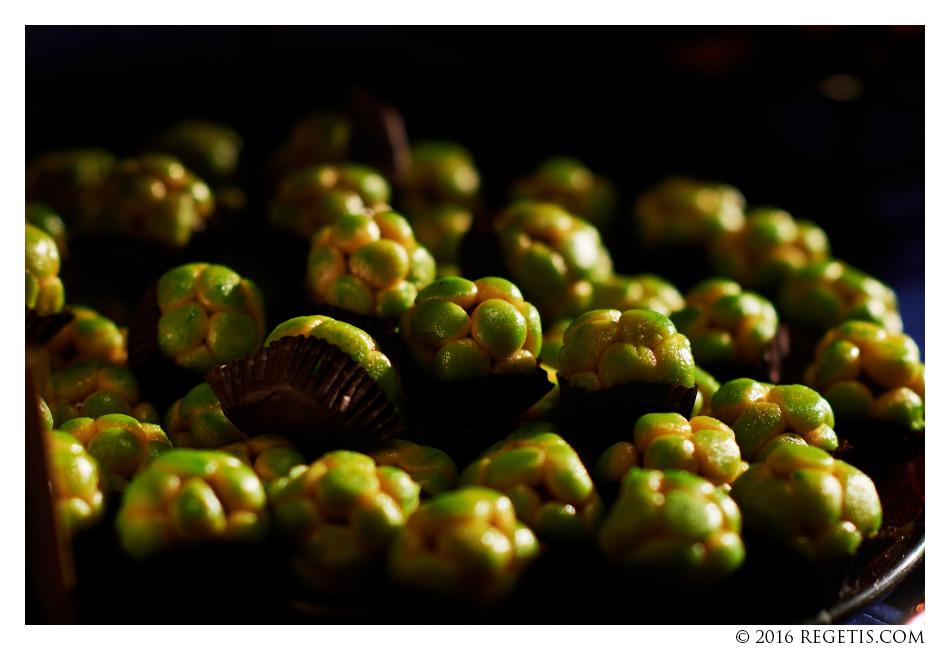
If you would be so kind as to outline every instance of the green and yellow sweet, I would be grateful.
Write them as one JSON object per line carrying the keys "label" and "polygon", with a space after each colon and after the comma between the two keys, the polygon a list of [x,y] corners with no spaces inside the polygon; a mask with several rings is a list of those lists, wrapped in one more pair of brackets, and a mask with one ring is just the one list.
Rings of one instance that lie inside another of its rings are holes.
{"label": "green and yellow sweet", "polygon": [[688,338],[678,332],[669,318],[655,311],[634,309],[623,312],[616,310],[594,310],[578,316],[564,334],[564,344],[559,353],[559,374],[573,388],[587,392],[609,389],[617,385],[638,382],[658,383],[691,388],[695,383],[695,367]]}
{"label": "green and yellow sweet", "polygon": [[421,445],[408,440],[392,438],[374,447],[367,452],[379,466],[393,466],[407,472],[413,480],[420,485],[422,497],[429,497],[455,488],[459,477],[457,466],[450,456],[443,451],[433,447]]}
{"label": "green and yellow sweet", "polygon": [[110,234],[126,238],[152,241],[168,249],[179,250],[187,245],[195,233],[204,229],[206,220],[214,210],[215,202],[214,195],[206,183],[185,167],[179,159],[166,154],[149,154],[124,160],[116,166],[100,194],[98,204],[80,221],[80,229],[90,235]]}
{"label": "green and yellow sweet", "polygon": [[808,264],[789,274],[781,285],[776,304],[784,318],[815,331],[823,332],[847,320],[860,320],[874,323],[891,332],[901,332],[903,328],[896,295],[891,288],[869,275],[839,260],[828,260]]}
{"label": "green and yellow sweet", "polygon": [[121,546],[132,557],[141,558],[179,547],[215,542],[257,543],[263,540],[269,528],[266,493],[263,485],[252,469],[230,454],[221,451],[181,449],[163,454],[135,476],[124,493],[121,508],[115,520]]}
{"label": "green and yellow sweet", "polygon": [[276,526],[297,552],[293,559],[299,577],[309,586],[319,591],[335,593],[355,593],[364,589],[373,578],[390,542],[419,506],[420,486],[403,470],[390,466],[378,466],[371,457],[352,451],[337,450],[326,454],[311,464],[296,467],[286,476],[268,485],[268,495]]}
{"label": "green and yellow sweet", "polygon": [[424,503],[395,537],[388,552],[388,571],[392,582],[439,595],[485,603],[502,599],[515,586],[521,572],[539,554],[539,544],[532,530],[518,520],[512,501],[501,493],[485,487],[469,486],[437,495]]}
{"label": "green and yellow sweet", "polygon": [[634,428],[633,437],[634,443],[642,459],[641,464],[646,469],[681,469],[700,476],[716,485],[732,484],[735,480],[749,465],[742,460],[735,434],[731,428],[715,418],[704,416],[697,416],[689,420],[677,413],[650,413],[640,417]]}
{"label": "green and yellow sweet", "polygon": [[116,164],[114,156],[103,149],[73,149],[50,152],[33,159],[26,165],[26,200],[44,202],[71,224],[94,209],[100,193]]}
{"label": "green and yellow sweet", "polygon": [[343,163],[350,159],[350,151],[352,128],[349,120],[343,114],[327,111],[318,111],[304,117],[295,124],[291,132],[272,157],[270,164],[272,174],[277,178],[282,178],[296,171],[312,166],[330,163]]}
{"label": "green and yellow sweet", "polygon": [[365,216],[390,210],[391,189],[385,178],[370,167],[351,163],[336,165],[322,165],[304,168],[289,175],[281,181],[277,194],[271,202],[268,214],[269,221],[276,227],[290,232],[309,240],[320,230],[346,215],[360,214]]}
{"label": "green and yellow sweet", "polygon": [[698,390],[691,417],[703,415],[711,415],[712,411],[711,406],[711,398],[719,389],[722,385],[712,375],[704,370],[700,367],[696,365],[695,372],[695,379]]}
{"label": "green and yellow sweet", "polygon": [[578,159],[563,156],[545,159],[533,174],[517,180],[511,187],[510,196],[513,201],[528,200],[556,203],[569,212],[585,219],[601,229],[608,226],[613,217],[616,199],[616,192],[608,180],[595,174]]}
{"label": "green and yellow sweet", "polygon": [[741,511],[748,530],[788,547],[819,563],[854,555],[863,541],[876,535],[882,525],[882,508],[875,485],[869,477],[856,468],[814,447],[789,444],[779,445],[764,461],[754,463],[734,484],[731,494]]}
{"label": "green and yellow sweet", "polygon": [[63,431],[75,437],[99,463],[105,473],[109,475],[110,481],[115,489],[122,490],[131,478],[151,461],[161,454],[171,450],[172,446],[160,425],[141,422],[130,416],[115,413],[94,418],[86,417],[75,418],[62,423],[59,428]]}
{"label": "green and yellow sweet", "polygon": [[401,338],[406,341],[413,363],[428,376],[442,382],[449,382],[486,377],[490,375],[530,374],[536,372],[541,343],[541,321],[537,309],[524,299],[518,287],[510,281],[496,277],[485,277],[473,282],[457,276],[447,276],[434,281],[419,292],[412,307],[402,315],[399,328]]}
{"label": "green and yellow sweet", "polygon": [[190,169],[209,182],[219,182],[233,175],[237,167],[243,143],[241,136],[234,130],[221,124],[198,119],[187,119],[171,126],[158,135],[151,148],[177,157]]}
{"label": "green and yellow sweet", "polygon": [[460,486],[478,485],[497,490],[512,500],[518,519],[528,525],[540,538],[565,543],[579,543],[593,535],[603,515],[603,505],[588,473],[577,453],[554,429],[550,423],[532,423],[520,427],[506,438],[493,445],[485,451],[462,472],[459,481]]}
{"label": "green and yellow sweet", "polygon": [[473,222],[473,215],[468,209],[453,205],[442,205],[411,216],[411,224],[417,240],[430,252],[436,262],[436,276],[460,275],[459,247],[466,233],[471,229]]}
{"label": "green and yellow sweet", "polygon": [[151,404],[140,401],[141,393],[138,381],[129,369],[109,365],[97,360],[78,363],[66,370],[52,374],[44,387],[43,394],[51,410],[56,428],[69,419],[80,417],[97,418],[104,415],[115,414],[131,416],[145,423],[159,424],[161,419],[157,411]]}
{"label": "green and yellow sweet", "polygon": [[411,147],[411,163],[403,181],[402,205],[415,222],[418,217],[440,206],[451,206],[471,210],[477,202],[480,185],[480,176],[470,151],[456,142],[433,140],[414,143]]}
{"label": "green and yellow sweet", "polygon": [[650,274],[643,274],[635,276],[614,275],[603,281],[593,283],[593,291],[591,309],[616,309],[620,311],[631,309],[648,309],[669,316],[672,312],[682,309],[686,304],[683,297],[673,284],[656,275]]}
{"label": "green and yellow sweet", "polygon": [[216,449],[229,445],[246,441],[249,437],[235,427],[223,413],[219,399],[207,383],[201,383],[192,389],[183,397],[175,401],[168,410],[163,421],[163,427],[174,448],[182,447],[204,449]]}
{"label": "green and yellow sweet", "polygon": [[631,469],[635,467],[642,467],[642,456],[640,452],[632,441],[619,441],[606,448],[596,462],[593,473],[594,478],[600,485],[619,485]]}
{"label": "green and yellow sweet", "polygon": [[53,430],[48,432],[46,442],[50,486],[52,494],[54,514],[57,520],[58,530],[70,537],[100,521],[105,509],[104,482],[98,463],[75,437],[63,431]]}
{"label": "green and yellow sweet", "polygon": [[26,201],[26,208],[25,223],[34,226],[49,235],[55,241],[61,256],[66,256],[66,240],[67,232],[65,224],[58,214],[49,206],[43,203],[32,201]]}
{"label": "green and yellow sweet", "polygon": [[79,363],[95,360],[111,365],[124,367],[127,362],[127,351],[126,332],[118,327],[111,319],[86,306],[71,305],[71,310],[75,318],[64,326],[46,345],[54,370],[60,370]]}
{"label": "green and yellow sweet", "polygon": [[639,196],[635,206],[635,222],[641,244],[647,247],[674,245],[700,244],[729,232],[740,231],[745,221],[745,198],[736,188],[728,185],[698,181],[690,178],[678,176],[670,178]]}
{"label": "green and yellow sweet", "polygon": [[372,214],[346,213],[331,224],[319,230],[313,237],[307,264],[307,285],[309,298],[319,304],[326,304],[360,314],[386,319],[395,319],[412,305],[418,291],[435,279],[435,261],[425,247],[418,243],[409,224],[403,216],[391,211]]}
{"label": "green and yellow sweet", "polygon": [[264,341],[265,347],[280,338],[296,336],[312,337],[327,341],[339,348],[365,369],[371,378],[377,382],[384,393],[390,400],[395,400],[398,390],[398,380],[394,369],[388,357],[380,351],[377,342],[366,332],[350,324],[321,315],[295,317],[278,325]]}
{"label": "green and yellow sweet", "polygon": [[742,286],[770,291],[776,288],[786,276],[809,263],[826,260],[830,255],[829,241],[825,231],[811,221],[793,218],[787,211],[769,207],[758,207],[747,212],[744,226],[738,231],[726,232],[711,245],[710,256],[715,272],[738,281]]}
{"label": "green and yellow sweet", "polygon": [[713,278],[701,282],[686,295],[686,306],[669,316],[678,330],[688,337],[696,363],[703,365],[733,364],[742,365],[759,363],[774,341],[778,329],[779,321],[775,308],[767,299],[756,293],[742,290],[741,286],[734,281],[720,278]]}
{"label": "green and yellow sweet", "polygon": [[688,590],[693,590],[722,581],[742,564],[745,558],[745,547],[740,535],[743,517],[724,487],[716,487],[707,480],[683,470],[655,470],[633,467],[623,478],[620,495],[610,510],[599,532],[599,545],[608,560],[642,578]]}
{"label": "green and yellow sweet", "polygon": [[774,385],[758,382],[748,378],[739,378],[724,383],[711,399],[712,416],[733,429],[743,460],[751,462],[763,460],[779,442],[787,442],[789,438],[800,445],[805,444],[830,452],[837,448],[838,440],[834,430],[835,418],[830,405],[818,392],[804,385]]}
{"label": "green and yellow sweet", "polygon": [[805,370],[804,382],[821,393],[831,406],[838,419],[880,419],[912,430],[924,429],[924,364],[920,362],[919,348],[913,340],[905,334],[889,332],[879,325],[861,321],[847,321],[825,333],[815,351],[814,362]]}
{"label": "green and yellow sweet", "polygon": [[157,326],[159,347],[162,354],[184,368],[203,374],[217,366],[245,356],[261,345],[265,334],[264,300],[260,291],[252,281],[239,275],[225,266],[203,263],[193,263],[177,267],[164,274],[157,283],[157,301],[161,314]]}
{"label": "green and yellow sweet", "polygon": [[218,451],[223,451],[236,457],[254,470],[262,482],[266,484],[270,483],[288,475],[294,467],[306,464],[306,460],[290,439],[277,434],[262,434],[245,440],[220,447]]}
{"label": "green and yellow sweet", "polygon": [[25,250],[26,282],[25,299],[27,308],[35,310],[39,315],[44,316],[61,312],[65,304],[65,296],[62,282],[59,277],[60,265],[60,255],[57,245],[52,237],[38,228],[27,223],[25,227]]}
{"label": "green and yellow sweet", "polygon": [[586,221],[571,214],[556,204],[533,201],[522,201],[513,204],[500,214],[493,227],[498,238],[509,277],[520,287],[528,300],[535,304],[545,321],[552,321],[562,317],[572,317],[590,309],[594,283],[608,279],[612,275],[613,264],[596,228]]}

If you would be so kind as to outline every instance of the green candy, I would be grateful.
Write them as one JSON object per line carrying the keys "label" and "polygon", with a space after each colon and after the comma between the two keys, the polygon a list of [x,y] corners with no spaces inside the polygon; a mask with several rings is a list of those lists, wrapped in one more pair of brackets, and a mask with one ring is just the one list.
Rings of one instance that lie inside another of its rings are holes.
{"label": "green candy", "polygon": [[371,286],[377,288],[385,287],[405,277],[410,269],[410,260],[405,248],[400,243],[385,239],[368,243],[357,249],[351,256],[349,260],[350,271]]}
{"label": "green candy", "polygon": [[371,337],[362,330],[344,322],[329,319],[317,325],[311,332],[311,336],[324,340],[338,347],[358,363],[363,364],[375,348],[375,343]]}
{"label": "green candy", "polygon": [[158,321],[158,343],[164,355],[173,357],[191,350],[201,344],[208,331],[208,318],[205,312],[196,304],[187,304],[163,315]]}
{"label": "green candy", "polygon": [[249,314],[239,311],[229,311],[214,314],[210,319],[206,336],[207,344],[216,361],[221,364],[243,357],[256,349],[259,341],[259,334],[257,325]]}
{"label": "green candy", "polygon": [[477,299],[478,289],[476,284],[464,278],[453,276],[445,276],[432,282],[419,291],[415,304],[420,306],[424,302],[432,300],[447,301],[454,303],[464,310],[472,309]]}
{"label": "green candy", "polygon": [[206,303],[213,308],[218,309],[242,307],[245,303],[245,294],[241,289],[242,277],[227,267],[211,264],[202,271],[197,282],[197,289]]}
{"label": "green candy", "polygon": [[105,507],[104,484],[98,465],[77,439],[65,432],[56,430],[50,430],[47,437],[49,469],[49,477],[54,505],[54,510],[61,531],[70,536],[93,525],[102,518]]}
{"label": "green candy", "polygon": [[421,303],[417,297],[417,307],[411,321],[412,331],[414,336],[432,345],[440,346],[451,341],[456,341],[468,335],[471,330],[472,322],[465,310],[456,303],[442,300],[426,300]]}
{"label": "green candy", "polygon": [[412,283],[405,281],[401,281],[394,286],[382,291],[377,298],[377,316],[384,318],[396,318],[406,311],[411,308],[414,303],[417,293],[416,287]]}
{"label": "green candy", "polygon": [[463,339],[454,341],[443,346],[435,356],[434,363],[435,375],[440,381],[449,382],[482,377],[489,375],[491,364],[491,357],[483,348],[470,339]]}
{"label": "green candy", "polygon": [[524,345],[527,337],[527,321],[520,311],[512,304],[502,299],[490,299],[480,303],[472,313],[471,322],[471,332],[473,340],[477,342],[494,358],[498,359],[510,356]]}
{"label": "green candy", "polygon": [[371,314],[373,309],[373,294],[371,289],[364,281],[357,277],[347,275],[337,278],[328,288],[326,298],[329,304],[360,314]]}

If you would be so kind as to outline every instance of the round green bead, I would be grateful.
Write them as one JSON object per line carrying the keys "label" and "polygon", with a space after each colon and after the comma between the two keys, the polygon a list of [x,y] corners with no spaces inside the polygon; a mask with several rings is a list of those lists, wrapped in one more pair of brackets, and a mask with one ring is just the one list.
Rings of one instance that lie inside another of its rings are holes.
{"label": "round green bead", "polygon": [[362,280],[354,276],[346,275],[335,280],[328,289],[326,299],[329,304],[360,314],[368,315],[372,314],[374,302],[373,290]]}
{"label": "round green bead", "polygon": [[449,382],[482,377],[489,375],[491,364],[491,357],[483,348],[469,338],[452,342],[442,347],[435,356],[434,365],[436,377],[442,381]]}
{"label": "round green bead", "polygon": [[246,299],[242,286],[242,277],[232,270],[224,266],[212,264],[206,267],[199,276],[197,284],[199,293],[207,303],[215,308],[235,308],[244,305]]}
{"label": "round green bead", "polygon": [[248,314],[238,311],[229,311],[215,314],[211,317],[207,337],[207,344],[216,361],[223,364],[242,357],[254,351],[259,343],[259,334],[256,323]]}
{"label": "round green bead", "polygon": [[417,297],[417,307],[412,317],[411,324],[413,335],[431,345],[437,346],[467,336],[471,329],[471,320],[465,310],[456,303],[442,300],[427,300],[420,302]]}
{"label": "round green bead", "polygon": [[174,356],[188,351],[200,345],[204,339],[208,329],[208,318],[204,310],[195,304],[188,304],[163,315],[158,321],[158,343],[163,353],[167,356]]}
{"label": "round green bead", "polygon": [[408,274],[410,267],[410,258],[405,248],[400,244],[391,240],[383,239],[365,244],[356,250],[349,259],[349,267],[351,272],[359,277],[372,287],[382,288],[404,278]]}
{"label": "round green bead", "polygon": [[471,330],[472,338],[482,346],[495,359],[506,358],[521,348],[524,344],[528,333],[526,319],[514,305],[502,299],[490,299],[479,304],[472,314],[471,321]]}

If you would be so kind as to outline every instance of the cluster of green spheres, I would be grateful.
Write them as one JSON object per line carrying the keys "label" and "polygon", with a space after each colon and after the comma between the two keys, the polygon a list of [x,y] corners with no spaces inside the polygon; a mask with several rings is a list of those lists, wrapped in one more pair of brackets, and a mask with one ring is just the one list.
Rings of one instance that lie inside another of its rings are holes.
{"label": "cluster of green spheres", "polygon": [[265,334],[264,299],[262,293],[252,281],[221,265],[202,263],[193,263],[177,267],[164,274],[157,283],[157,301],[161,314],[157,326],[157,343],[163,355],[172,359],[178,365],[203,374],[217,366],[245,356],[261,345]]}
{"label": "cluster of green spheres", "polygon": [[814,362],[805,370],[804,382],[819,391],[830,404],[838,419],[877,419],[895,423],[912,430],[924,429],[924,398],[925,392],[924,365],[920,360],[919,348],[911,338],[905,334],[889,332],[880,326],[862,321],[847,321],[825,333],[815,351]]}
{"label": "cluster of green spheres", "polygon": [[70,225],[94,209],[100,193],[117,162],[113,154],[101,149],[71,149],[49,152],[30,161],[26,167],[26,199],[32,201],[39,201],[48,205]]}
{"label": "cluster of green spheres", "polygon": [[400,335],[406,343],[413,362],[425,373],[438,380],[447,382],[485,377],[491,374],[526,374],[534,372],[538,365],[537,358],[541,344],[541,321],[537,309],[524,299],[518,287],[504,278],[488,277],[473,281],[449,275],[434,281],[419,292],[412,307],[403,314],[400,320]]}
{"label": "cluster of green spheres", "polygon": [[50,235],[36,227],[27,223],[25,227],[25,306],[44,316],[62,311],[65,304],[65,294],[63,285],[59,275],[61,259],[59,250],[54,240]]}
{"label": "cluster of green spheres", "polygon": [[640,240],[644,246],[670,246],[703,243],[724,233],[740,231],[745,222],[745,199],[737,189],[729,185],[705,182],[685,177],[678,176],[670,178],[639,196],[636,202],[634,218]]}
{"label": "cluster of green spheres", "polygon": [[584,219],[601,229],[608,227],[613,219],[616,200],[616,193],[612,185],[604,178],[595,174],[578,159],[562,156],[543,160],[533,174],[515,180],[510,190],[510,196],[513,201],[527,200],[554,203],[559,205],[567,211]]}
{"label": "cluster of green spheres", "polygon": [[207,184],[188,169],[176,157],[166,154],[149,154],[124,160],[113,169],[99,195],[96,207],[82,217],[80,230],[95,235],[109,234],[123,237],[150,240],[170,249],[182,249],[190,242],[193,234],[204,229],[205,220],[214,212],[215,202],[213,193]]}
{"label": "cluster of green spheres", "polygon": [[594,282],[604,281],[612,275],[613,264],[597,229],[586,221],[571,214],[556,204],[533,201],[521,201],[512,205],[499,215],[493,226],[499,241],[508,275],[522,290],[528,300],[535,304],[545,321],[579,315],[590,308]]}
{"label": "cluster of green spheres", "polygon": [[149,403],[140,401],[141,393],[138,381],[130,370],[122,367],[109,365],[98,360],[91,360],[75,364],[70,368],[51,375],[44,388],[43,393],[51,411],[57,427],[67,420],[78,417],[96,418],[110,414],[120,414],[134,417],[143,422],[158,424],[161,419],[156,409]]}
{"label": "cluster of green spheres", "polygon": [[480,187],[480,176],[471,153],[462,145],[451,141],[430,140],[413,143],[411,147],[411,163],[402,182],[402,204],[413,219],[440,206],[452,206],[468,209],[475,207]]}
{"label": "cluster of green spheres", "polygon": [[350,158],[349,153],[352,137],[352,124],[343,114],[329,111],[317,111],[306,116],[295,124],[287,138],[273,155],[270,162],[271,174],[277,178],[283,178],[296,171],[315,166],[333,163],[344,163]]}
{"label": "cluster of green spheres", "polygon": [[309,298],[314,302],[385,319],[394,319],[411,306],[418,292],[435,278],[435,261],[426,248],[418,243],[411,227],[403,216],[390,211],[369,214],[348,213],[318,231],[313,237],[307,264],[307,285]]}
{"label": "cluster of green spheres", "polygon": [[207,383],[202,382],[189,391],[185,396],[175,401],[167,411],[163,421],[163,428],[174,447],[179,448],[215,449],[247,440],[247,436],[236,427],[223,413],[219,399]]}
{"label": "cluster of green spheres", "polygon": [[64,221],[49,205],[34,201],[27,201],[25,207],[25,223],[37,228],[53,238],[61,256],[65,257],[67,253],[67,230]]}
{"label": "cluster of green spheres", "polygon": [[379,466],[392,466],[407,472],[413,480],[420,485],[422,497],[427,497],[454,489],[459,479],[458,469],[453,459],[443,451],[434,447],[418,444],[408,440],[391,438],[373,447],[368,453]]}
{"label": "cluster of green spheres", "polygon": [[49,476],[53,500],[53,507],[59,530],[70,536],[97,523],[102,517],[105,510],[105,495],[108,491],[98,463],[75,437],[63,431],[55,430],[47,432],[46,440]]}
{"label": "cluster of green spheres", "polygon": [[266,485],[288,475],[294,467],[306,464],[306,460],[291,440],[278,434],[262,434],[241,441],[219,447],[218,450],[231,454],[253,469],[262,482]]}
{"label": "cluster of green spheres", "polygon": [[614,275],[603,281],[594,282],[591,304],[591,309],[615,309],[621,311],[632,309],[646,309],[658,312],[667,316],[685,306],[684,298],[675,286],[661,277],[654,274],[641,274],[636,276]]}
{"label": "cluster of green spheres", "polygon": [[631,382],[663,383],[690,388],[695,384],[695,365],[687,338],[678,332],[669,318],[657,312],[634,309],[622,313],[617,310],[594,310],[577,317],[565,332],[558,362],[559,374],[575,388],[591,392]]}
{"label": "cluster of green spheres", "polygon": [[237,132],[226,126],[204,120],[188,119],[170,126],[156,137],[152,145],[153,150],[170,154],[178,158],[190,169],[210,182],[222,181],[233,175],[237,168],[243,140]]}
{"label": "cluster of green spheres", "polygon": [[743,459],[750,462],[765,459],[777,445],[789,442],[803,446],[808,445],[830,452],[837,448],[838,440],[834,430],[835,419],[830,405],[818,392],[804,385],[772,385],[745,378],[739,378],[725,383],[711,398],[712,415],[733,429]]}
{"label": "cluster of green spheres", "polygon": [[47,343],[46,348],[50,355],[52,369],[60,370],[89,361],[100,361],[109,365],[125,366],[127,361],[127,351],[126,332],[118,327],[115,322],[92,309],[81,305],[70,305],[74,318],[67,324]]}
{"label": "cluster of green spheres", "polygon": [[719,278],[713,278],[701,282],[685,296],[686,306],[669,315],[677,330],[689,338],[693,355],[697,364],[711,366],[724,363],[743,364],[752,364],[760,361],[775,339],[779,323],[777,312],[771,302],[760,295],[750,291],[744,291],[737,282]]}

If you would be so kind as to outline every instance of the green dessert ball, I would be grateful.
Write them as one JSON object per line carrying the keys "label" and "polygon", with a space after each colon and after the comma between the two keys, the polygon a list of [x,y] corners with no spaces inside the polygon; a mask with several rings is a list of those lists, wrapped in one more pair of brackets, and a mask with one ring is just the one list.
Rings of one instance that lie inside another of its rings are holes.
{"label": "green dessert ball", "polygon": [[178,547],[213,542],[234,542],[255,543],[263,540],[268,530],[267,499],[264,488],[254,471],[233,456],[219,451],[183,449],[169,452],[156,459],[133,479],[124,493],[121,508],[115,521],[122,548],[131,556],[141,558]]}
{"label": "green dessert ball", "polygon": [[66,244],[67,230],[65,224],[58,214],[49,206],[43,203],[27,200],[25,208],[25,223],[35,227],[49,235],[55,242],[61,256],[65,257],[67,251]]}
{"label": "green dessert ball", "polygon": [[92,309],[84,306],[71,305],[71,310],[75,318],[66,325],[47,343],[46,348],[50,355],[52,368],[58,371],[83,362],[98,360],[111,365],[125,366],[128,356],[125,330],[117,327],[116,323]]}
{"label": "green dessert ball", "polygon": [[351,159],[350,152],[353,127],[349,119],[340,113],[328,111],[318,111],[308,115],[296,122],[288,136],[271,157],[269,167],[272,177],[282,178],[296,171],[309,167],[330,163],[343,163]]}
{"label": "green dessert ball", "polygon": [[486,450],[461,473],[460,486],[480,485],[497,490],[511,499],[519,520],[525,522],[540,538],[566,543],[579,543],[592,537],[603,514],[603,506],[586,469],[577,454],[549,423],[533,423],[522,426],[506,438]]}
{"label": "green dessert ball", "polygon": [[579,160],[568,157],[556,157],[544,160],[533,174],[519,179],[511,187],[510,196],[513,201],[528,200],[550,202],[559,205],[569,212],[587,220],[599,228],[603,228],[609,225],[614,215],[616,193],[612,185],[603,177],[596,175]]}
{"label": "green dessert ball", "polygon": [[684,298],[673,284],[656,275],[645,274],[636,276],[614,275],[602,281],[594,282],[591,304],[591,309],[615,309],[621,311],[632,309],[647,309],[658,312],[667,316],[685,306]]}
{"label": "green dessert ball", "polygon": [[47,432],[46,451],[48,460],[49,478],[58,530],[69,537],[97,523],[102,517],[105,510],[105,482],[98,463],[75,437],[63,431],[53,430]]}
{"label": "green dessert ball", "polygon": [[56,428],[67,420],[78,417],[97,418],[101,416],[115,413],[134,417],[142,422],[158,424],[161,419],[152,404],[139,401],[141,394],[139,384],[132,372],[125,368],[108,365],[96,359],[75,364],[68,369],[53,374],[46,383],[43,393],[52,413]]}
{"label": "green dessert ball", "polygon": [[559,353],[559,373],[571,386],[588,392],[612,387],[619,384],[635,382],[663,383],[691,388],[695,383],[695,366],[687,338],[677,332],[670,319],[660,313],[647,310],[629,310],[622,313],[616,310],[595,310],[579,316],[564,333],[564,344]]}
{"label": "green dessert ball", "polygon": [[25,224],[26,291],[26,307],[44,316],[62,311],[65,304],[64,287],[59,277],[60,265],[60,254],[55,241],[49,234],[30,224]]}
{"label": "green dessert ball", "polygon": [[418,508],[420,488],[405,471],[389,466],[377,466],[371,457],[356,452],[340,450],[328,453],[310,465],[299,466],[268,486],[268,496],[278,532],[295,548],[294,562],[298,578],[314,590],[330,593],[355,593],[366,589],[373,579],[391,540],[405,525],[407,518]]}
{"label": "green dessert ball", "polygon": [[95,209],[102,189],[116,164],[116,160],[109,152],[99,149],[72,149],[46,153],[28,162],[26,168],[26,200],[46,203],[69,224],[74,224],[76,220]]}
{"label": "green dessert ball", "polygon": [[434,281],[419,292],[412,307],[402,315],[399,328],[400,335],[407,344],[413,361],[424,373],[441,381],[448,382],[484,377],[490,374],[529,374],[536,371],[541,344],[541,320],[538,311],[532,304],[525,301],[519,288],[507,279],[496,277],[487,277],[472,281],[454,276],[445,276]]}
{"label": "green dessert ball", "polygon": [[218,450],[231,454],[253,469],[262,482],[266,485],[288,475],[293,468],[302,465],[306,465],[306,460],[291,440],[278,434],[263,434],[219,447]]}
{"label": "green dessert ball", "polygon": [[388,552],[388,573],[394,583],[456,599],[487,603],[501,599],[513,589],[522,571],[539,554],[539,545],[532,530],[518,520],[511,500],[499,492],[485,487],[470,486],[436,495],[421,505],[395,537]]}
{"label": "green dessert ball", "polygon": [[349,355],[351,359],[362,366],[390,400],[394,400],[398,389],[398,381],[395,370],[387,356],[380,351],[377,342],[366,332],[350,324],[320,315],[295,317],[277,326],[267,338],[264,344],[266,346],[281,338],[292,336],[312,337],[327,341]]}
{"label": "green dessert ball", "polygon": [[166,129],[156,137],[152,144],[151,149],[176,156],[190,169],[210,181],[222,181],[233,175],[237,168],[243,143],[241,136],[234,130],[221,124],[195,119],[189,119],[177,123]]}
{"label": "green dessert ball", "polygon": [[606,280],[612,273],[613,264],[597,230],[590,223],[571,214],[556,204],[522,200],[512,205],[501,214],[494,225],[509,276],[522,290],[526,298],[536,306],[544,320],[575,316],[589,309],[593,290],[592,283]]}
{"label": "green dessert ball", "polygon": [[635,204],[635,221],[640,241],[646,246],[670,246],[702,243],[721,234],[741,230],[745,221],[745,199],[737,189],[728,185],[698,181],[687,177],[673,177],[640,195]]}
{"label": "green dessert ball", "polygon": [[465,209],[473,208],[477,204],[480,185],[480,176],[470,152],[462,145],[449,141],[429,140],[411,144],[411,163],[402,184],[403,193],[402,202],[414,220],[420,215],[434,210],[442,206],[454,206]]}
{"label": "green dessert ball", "polygon": [[855,554],[863,541],[876,535],[882,524],[882,511],[879,496],[872,480],[853,466],[831,457],[828,453],[810,446],[783,444],[774,449],[764,461],[754,463],[733,485],[732,495],[741,510],[748,529],[788,547],[817,562],[826,562]]}
{"label": "green dessert ball", "polygon": [[457,466],[450,456],[441,450],[402,439],[390,439],[370,449],[368,453],[379,466],[389,466],[396,467],[408,473],[413,480],[420,485],[422,498],[427,498],[455,488],[459,477]]}
{"label": "green dessert ball", "polygon": [[749,466],[741,460],[739,447],[732,429],[720,421],[708,416],[698,416],[689,420],[676,413],[650,413],[640,417],[634,428],[633,437],[635,445],[642,458],[642,467],[649,469],[681,469],[701,476],[715,485],[731,484]]}
{"label": "green dessert ball", "polygon": [[376,214],[344,214],[314,235],[308,260],[307,284],[310,299],[315,302],[385,319],[395,319],[412,305],[418,290],[435,279],[435,262],[426,249],[417,242],[407,221],[396,212],[384,211]]}
{"label": "green dessert ball", "polygon": [[608,560],[641,578],[663,584],[671,584],[683,589],[696,589],[720,582],[737,569],[745,559],[745,550],[741,535],[742,517],[736,504],[724,489],[686,471],[674,469],[662,471],[634,467],[624,476],[619,497],[610,510],[599,532],[599,545]]}
{"label": "green dessert ball", "polygon": [[220,401],[207,383],[201,383],[190,391],[183,397],[175,401],[167,412],[163,421],[163,427],[173,446],[203,449],[214,449],[246,440],[247,436],[231,423],[222,411]]}
{"label": "green dessert ball", "polygon": [[157,300],[161,313],[157,326],[157,343],[163,355],[172,359],[176,364],[203,374],[215,367],[245,356],[261,345],[265,331],[264,301],[261,292],[253,282],[225,266],[203,263],[193,263],[177,267],[164,274],[157,283]]}
{"label": "green dessert ball", "polygon": [[711,399],[712,415],[733,429],[744,460],[751,462],[765,459],[764,453],[775,438],[790,433],[800,436],[808,444],[829,452],[837,448],[838,440],[834,430],[835,418],[830,405],[820,394],[804,385],[773,385],[760,383],[748,378],[739,378],[723,384]]}

